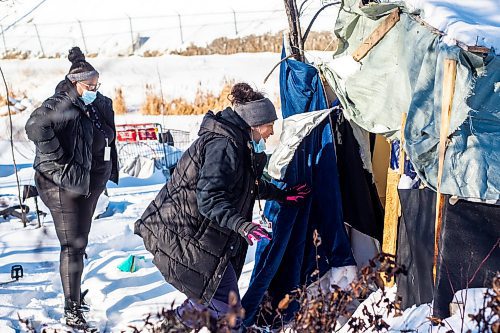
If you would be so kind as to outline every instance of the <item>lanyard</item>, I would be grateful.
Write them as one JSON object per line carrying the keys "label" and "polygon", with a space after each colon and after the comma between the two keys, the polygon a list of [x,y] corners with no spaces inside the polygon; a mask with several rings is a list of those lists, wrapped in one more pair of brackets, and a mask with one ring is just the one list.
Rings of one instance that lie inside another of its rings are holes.
{"label": "lanyard", "polygon": [[106,133],[103,128],[101,121],[100,121],[98,113],[92,105],[90,105],[90,107],[88,111],[89,117],[96,128],[104,135],[106,141],[106,145],[108,148],[109,144],[109,139]]}
{"label": "lanyard", "polygon": [[104,149],[104,161],[110,161],[111,159],[111,149],[109,145],[109,139],[107,135],[102,126],[102,124],[100,121],[98,113],[95,108],[91,105],[89,109],[89,117],[91,120],[94,126],[103,134],[105,139],[106,145]]}
{"label": "lanyard", "polygon": [[257,173],[256,173],[254,165],[255,163],[255,159],[253,150],[251,145],[249,142],[248,146],[250,150],[251,160],[251,165],[252,173],[254,174],[255,178],[255,182],[257,197],[258,206],[259,208],[260,224],[268,228],[272,228],[272,223],[265,217],[264,212],[262,208],[260,200],[259,181],[260,181],[257,177]]}

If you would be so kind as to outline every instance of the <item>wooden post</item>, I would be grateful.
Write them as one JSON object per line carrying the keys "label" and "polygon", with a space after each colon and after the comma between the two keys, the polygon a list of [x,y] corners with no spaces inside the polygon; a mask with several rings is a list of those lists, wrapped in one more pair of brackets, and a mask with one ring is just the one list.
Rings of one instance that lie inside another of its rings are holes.
{"label": "wooden post", "polygon": [[80,30],[86,54],[88,54],[88,50],[87,46],[84,32],[82,24],[80,20],[77,20],[77,21],[79,25]]}
{"label": "wooden post", "polygon": [[438,149],[438,160],[437,190],[435,227],[434,260],[433,261],[433,277],[435,283],[437,268],[437,262],[439,251],[439,241],[442,224],[442,213],[444,205],[444,197],[441,193],[441,183],[443,171],[443,167],[446,149],[451,116],[452,107],[455,88],[456,75],[457,61],[453,59],[445,59],[443,69],[443,83],[442,102],[440,128],[440,137]]}
{"label": "wooden post", "polygon": [[2,34],[2,38],[4,47],[5,54],[7,53],[7,49],[6,45],[5,34],[3,27],[3,25],[0,25],[0,30]]}
{"label": "wooden post", "polygon": [[237,21],[236,17],[236,13],[234,9],[232,9],[234,22],[235,33],[236,37],[238,34]]}
{"label": "wooden post", "polygon": [[35,30],[39,43],[42,54],[42,55],[45,59],[46,56],[44,51],[42,42],[40,36],[38,29],[36,24],[34,24],[33,23]]}
{"label": "wooden post", "polygon": [[181,15],[178,13],[179,30],[180,34],[181,43],[184,44],[183,31]]}
{"label": "wooden post", "polygon": [[[386,193],[386,199],[383,236],[382,251],[387,254],[396,255],[399,218],[401,215],[401,206],[398,193],[398,186],[401,176],[404,172],[405,154],[403,147],[404,145],[404,131],[407,115],[406,113],[402,113],[401,124],[400,144],[398,166],[398,170],[388,169]],[[395,281],[388,281],[385,277],[383,280],[387,287],[392,287]]]}
{"label": "wooden post", "polygon": [[134,33],[133,32],[132,18],[131,17],[127,15],[127,16],[129,20],[129,24],[131,40],[131,53],[134,53],[135,51]]}
{"label": "wooden post", "polygon": [[401,130],[400,151],[399,158],[399,167],[397,171],[394,171],[389,168],[387,178],[386,199],[384,223],[384,230],[382,248],[382,252],[394,255],[396,254],[397,241],[398,225],[399,216],[401,215],[401,207],[398,194],[398,186],[401,175],[404,173],[404,162],[405,160],[403,147],[404,143],[404,129],[406,122],[406,113],[402,113]]}

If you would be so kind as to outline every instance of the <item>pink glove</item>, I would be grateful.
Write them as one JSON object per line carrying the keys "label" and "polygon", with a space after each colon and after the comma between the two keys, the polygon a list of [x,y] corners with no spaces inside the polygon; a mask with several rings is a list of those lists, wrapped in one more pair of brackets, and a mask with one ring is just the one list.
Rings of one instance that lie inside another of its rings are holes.
{"label": "pink glove", "polygon": [[305,199],[311,193],[311,189],[306,183],[302,184],[296,185],[290,188],[285,189],[283,197],[282,202],[294,205],[302,203]]}
{"label": "pink glove", "polygon": [[269,234],[260,224],[256,223],[249,222],[245,222],[239,227],[237,232],[242,236],[249,245],[253,245],[253,241],[258,241],[264,238],[271,240],[271,238]]}

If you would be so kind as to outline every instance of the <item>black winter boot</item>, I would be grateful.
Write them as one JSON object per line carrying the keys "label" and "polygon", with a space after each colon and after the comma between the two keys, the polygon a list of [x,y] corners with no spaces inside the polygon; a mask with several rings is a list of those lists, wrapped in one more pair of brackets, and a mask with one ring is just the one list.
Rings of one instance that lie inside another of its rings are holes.
{"label": "black winter boot", "polygon": [[76,302],[69,302],[66,306],[64,310],[64,316],[66,324],[67,325],[75,329],[84,331],[85,332],[96,332],[99,330],[94,326],[90,325],[86,320],[83,314],[79,304]]}

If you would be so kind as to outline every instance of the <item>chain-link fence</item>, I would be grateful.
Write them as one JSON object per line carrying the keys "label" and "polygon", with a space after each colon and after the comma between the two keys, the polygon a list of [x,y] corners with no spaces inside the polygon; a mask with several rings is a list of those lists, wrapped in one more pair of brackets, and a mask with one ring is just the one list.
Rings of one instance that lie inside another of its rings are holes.
{"label": "chain-link fence", "polygon": [[[64,57],[71,46],[78,45],[88,55],[123,56],[135,54],[135,55],[154,56],[185,48],[191,44],[203,46],[220,37],[232,38],[273,33],[288,29],[287,15],[284,9],[226,10],[218,12],[191,14],[178,13],[165,15],[130,16],[111,14],[109,18],[61,20],[48,21],[43,16],[32,19],[19,19],[8,23],[0,16],[0,55],[4,58],[49,57]],[[301,7],[300,19],[305,28],[323,2],[304,1]],[[315,31],[330,30],[333,23],[332,12],[322,12],[323,24],[315,22]]]}
{"label": "chain-link fence", "polygon": [[0,49],[4,55],[8,54],[23,53],[27,56],[50,57],[57,57],[66,53],[70,46],[79,45],[86,54],[122,55],[139,54],[146,52],[172,50],[192,43],[203,45],[220,36],[235,37],[284,29],[287,24],[285,10],[271,10],[237,11],[232,10],[224,12],[201,14],[180,14],[156,16],[128,16],[105,19],[28,23],[0,24]]}

